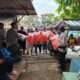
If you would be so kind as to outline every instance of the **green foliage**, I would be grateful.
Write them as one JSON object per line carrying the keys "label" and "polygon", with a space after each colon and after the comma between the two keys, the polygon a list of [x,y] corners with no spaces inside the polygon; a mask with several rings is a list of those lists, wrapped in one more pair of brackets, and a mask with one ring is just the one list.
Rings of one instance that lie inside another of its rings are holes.
{"label": "green foliage", "polygon": [[59,13],[61,18],[75,19],[79,19],[80,17],[80,0],[55,0],[59,5],[58,10],[57,8],[58,15]]}
{"label": "green foliage", "polygon": [[54,14],[46,14],[48,15],[43,15],[42,17],[42,21],[43,25],[47,26],[56,24],[58,20],[59,22],[60,18],[59,17],[55,17]]}

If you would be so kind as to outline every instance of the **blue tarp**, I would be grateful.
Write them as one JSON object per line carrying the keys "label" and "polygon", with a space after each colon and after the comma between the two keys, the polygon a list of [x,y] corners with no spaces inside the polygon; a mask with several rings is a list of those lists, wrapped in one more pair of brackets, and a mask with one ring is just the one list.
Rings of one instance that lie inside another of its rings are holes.
{"label": "blue tarp", "polygon": [[72,59],[70,66],[70,72],[79,72],[80,70],[80,59]]}

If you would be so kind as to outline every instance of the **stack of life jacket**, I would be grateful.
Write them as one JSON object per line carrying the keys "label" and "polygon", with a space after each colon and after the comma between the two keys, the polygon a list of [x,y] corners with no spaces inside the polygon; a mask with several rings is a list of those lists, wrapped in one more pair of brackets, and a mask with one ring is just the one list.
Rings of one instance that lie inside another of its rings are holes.
{"label": "stack of life jacket", "polygon": [[49,39],[51,42],[52,47],[56,49],[59,48],[60,44],[60,39],[55,35],[57,34],[51,34],[50,36],[49,34]]}

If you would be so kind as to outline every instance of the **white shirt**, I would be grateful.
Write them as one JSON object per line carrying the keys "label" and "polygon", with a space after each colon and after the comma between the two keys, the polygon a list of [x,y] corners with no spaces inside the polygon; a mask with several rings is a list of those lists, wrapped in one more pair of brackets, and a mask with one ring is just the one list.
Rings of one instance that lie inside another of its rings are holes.
{"label": "white shirt", "polygon": [[66,37],[65,33],[62,33],[59,35],[58,36],[60,40],[60,45],[66,45]]}

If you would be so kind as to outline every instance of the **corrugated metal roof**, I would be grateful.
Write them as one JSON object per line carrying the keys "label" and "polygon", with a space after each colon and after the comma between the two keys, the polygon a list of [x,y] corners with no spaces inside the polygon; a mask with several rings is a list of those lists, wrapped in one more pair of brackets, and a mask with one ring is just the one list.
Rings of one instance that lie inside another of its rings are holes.
{"label": "corrugated metal roof", "polygon": [[7,13],[12,14],[17,14],[21,15],[19,14],[24,15],[22,14],[32,15],[36,14],[35,10],[32,4],[32,1],[30,0],[0,0],[0,14],[9,14]]}
{"label": "corrugated metal roof", "polygon": [[63,21],[59,21],[61,22],[57,23],[56,28],[59,29],[62,27],[66,27],[71,30],[80,30],[80,20],[65,20]]}
{"label": "corrugated metal roof", "polygon": [[80,27],[80,20],[76,21],[73,21],[69,20],[67,21],[63,21],[68,25],[74,27]]}

